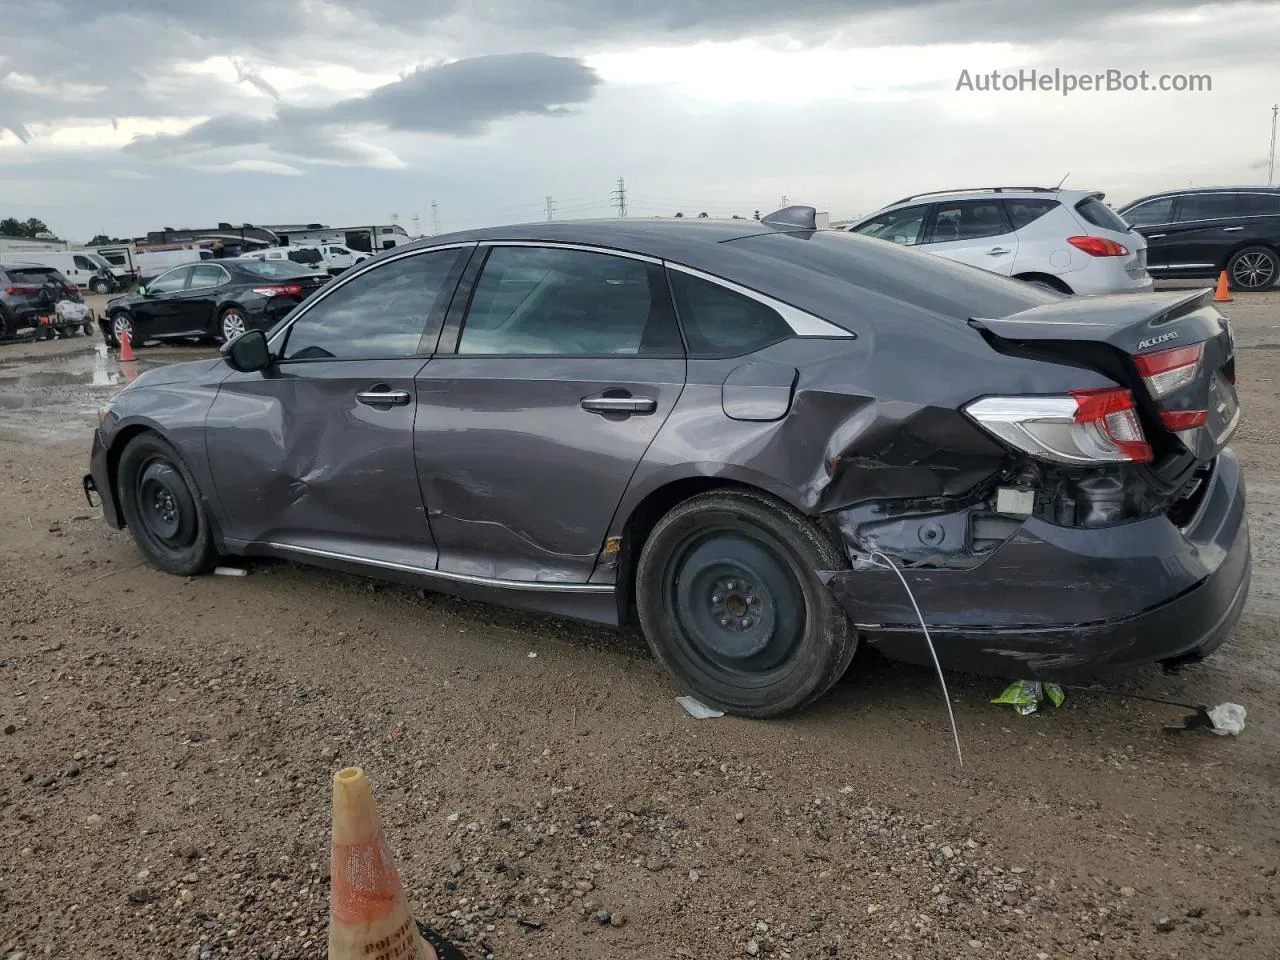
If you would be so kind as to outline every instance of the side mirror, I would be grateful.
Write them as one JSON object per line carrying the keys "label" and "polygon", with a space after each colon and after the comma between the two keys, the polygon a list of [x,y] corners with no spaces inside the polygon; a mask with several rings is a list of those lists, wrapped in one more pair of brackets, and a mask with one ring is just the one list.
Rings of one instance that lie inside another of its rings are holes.
{"label": "side mirror", "polygon": [[231,367],[240,372],[256,372],[267,368],[273,362],[265,332],[257,329],[250,329],[223,345],[221,352]]}

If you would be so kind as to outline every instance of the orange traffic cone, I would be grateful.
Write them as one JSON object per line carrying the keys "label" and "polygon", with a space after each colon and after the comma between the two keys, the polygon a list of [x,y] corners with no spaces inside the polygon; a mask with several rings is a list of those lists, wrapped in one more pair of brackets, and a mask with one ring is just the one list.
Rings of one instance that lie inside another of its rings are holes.
{"label": "orange traffic cone", "polygon": [[462,954],[435,933],[415,923],[390,851],[385,843],[367,779],[361,768],[351,767],[336,772],[333,783],[330,922],[327,960],[369,960],[378,956],[402,960],[449,960]]}
{"label": "orange traffic cone", "polygon": [[132,361],[135,359],[131,344],[131,333],[127,330],[119,332],[119,361],[124,362]]}
{"label": "orange traffic cone", "polygon": [[1229,293],[1229,286],[1227,273],[1225,269],[1220,272],[1217,284],[1214,298],[1214,302],[1230,302],[1232,298]]}

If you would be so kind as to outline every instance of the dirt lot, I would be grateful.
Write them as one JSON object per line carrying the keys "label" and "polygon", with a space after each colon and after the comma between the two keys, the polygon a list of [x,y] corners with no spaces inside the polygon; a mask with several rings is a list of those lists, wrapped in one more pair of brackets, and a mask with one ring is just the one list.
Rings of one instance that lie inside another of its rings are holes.
{"label": "dirt lot", "polygon": [[[326,937],[330,775],[341,764],[367,768],[417,917],[459,939],[470,957],[901,958],[1247,958],[1280,957],[1280,652],[1280,517],[1280,293],[1239,297],[1225,308],[1236,324],[1245,419],[1236,444],[1249,476],[1256,565],[1250,606],[1234,640],[1210,661],[1169,678],[1152,669],[1115,678],[1117,689],[1196,702],[1245,704],[1249,726],[1239,739],[1162,732],[1182,711],[1124,698],[1071,693],[1064,707],[1026,718],[988,702],[1001,684],[957,675],[950,682],[967,763],[959,771],[933,675],[861,655],[846,680],[814,710],[787,722],[693,721],[673,701],[678,691],[634,639],[589,626],[534,617],[287,564],[255,564],[247,577],[170,578],[143,564],[128,535],[109,531],[80,493],[94,408],[121,383],[121,369],[88,339],[0,346],[0,531],[0,958],[321,958]],[[208,353],[199,347],[144,351],[144,365]]]}

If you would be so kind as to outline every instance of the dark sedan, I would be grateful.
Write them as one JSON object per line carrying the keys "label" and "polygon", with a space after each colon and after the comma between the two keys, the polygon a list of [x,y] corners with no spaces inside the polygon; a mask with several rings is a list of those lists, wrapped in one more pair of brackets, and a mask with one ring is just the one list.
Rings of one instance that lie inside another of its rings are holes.
{"label": "dark sedan", "polygon": [[1120,664],[1193,661],[1216,649],[1236,623],[1248,590],[1250,552],[1241,469],[1227,444],[1239,420],[1231,331],[1204,291],[1071,298],[883,241],[815,228],[813,208],[789,208],[758,221],[619,221],[533,224],[430,237],[348,271],[267,335],[252,330],[223,347],[223,357],[147,371],[103,410],[84,486],[101,495],[108,525],[129,528],[141,550],[158,568],[184,577],[209,570],[222,554],[283,557],[614,625],[637,616],[655,654],[686,688],[708,703],[748,716],[775,716],[814,701],[846,671],[860,639],[902,660],[930,662],[913,604],[918,602],[943,666],[1016,678],[1068,679]]}
{"label": "dark sedan", "polygon": [[109,300],[102,325],[104,338],[112,346],[118,346],[122,332],[128,331],[132,346],[138,347],[152,340],[207,338],[228,341],[248,329],[269,329],[329,279],[290,262],[272,262],[234,258],[183,265],[169,270],[134,293]]}

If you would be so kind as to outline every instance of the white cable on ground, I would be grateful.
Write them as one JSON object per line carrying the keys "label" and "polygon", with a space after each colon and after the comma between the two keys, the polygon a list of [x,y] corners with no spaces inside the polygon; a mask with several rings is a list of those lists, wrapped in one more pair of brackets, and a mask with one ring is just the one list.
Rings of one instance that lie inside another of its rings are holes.
{"label": "white cable on ground", "polygon": [[873,563],[876,557],[883,558],[884,564],[876,563],[877,566],[887,566],[895,573],[902,584],[914,609],[933,660],[940,683],[955,744],[959,765],[963,768],[963,757],[956,723],[943,672],[935,648],[921,612],[910,586],[901,571],[888,556],[878,551],[873,551],[870,556]]}

